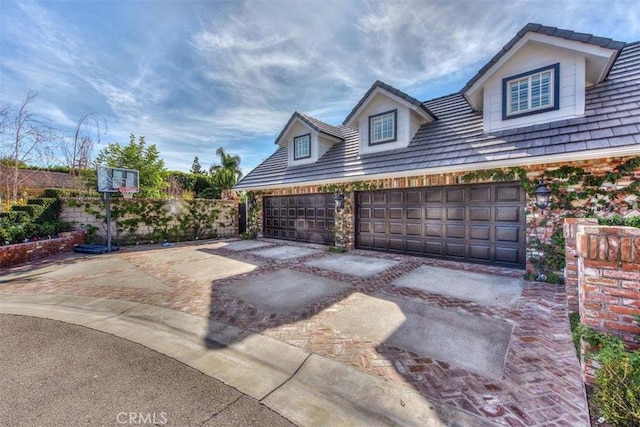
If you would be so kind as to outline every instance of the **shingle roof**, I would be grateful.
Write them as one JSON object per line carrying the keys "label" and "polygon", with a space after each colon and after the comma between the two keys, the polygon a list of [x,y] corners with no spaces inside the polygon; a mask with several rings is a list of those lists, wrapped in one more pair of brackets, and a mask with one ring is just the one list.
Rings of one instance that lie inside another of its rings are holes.
{"label": "shingle roof", "polygon": [[314,130],[317,132],[326,134],[342,140],[344,140],[344,137],[340,129],[319,120],[300,112],[295,111],[292,115],[287,123],[281,132],[275,140],[276,145],[288,128],[291,123],[297,118],[301,120]]}
{"label": "shingle roof", "polygon": [[436,120],[437,118],[423,103],[403,92],[379,80],[377,80],[360,100],[348,115],[343,122],[343,125],[346,125],[352,117],[369,97],[373,91],[379,88],[383,89],[388,92],[399,97],[420,109]]}
{"label": "shingle roof", "polygon": [[604,148],[634,147],[640,149],[640,43],[633,43],[624,48],[613,66],[608,79],[586,91],[585,115],[577,118],[484,134],[482,113],[475,112],[461,94],[457,93],[425,102],[424,106],[437,115],[438,120],[424,125],[420,128],[407,148],[391,150],[376,154],[358,155],[358,132],[344,126],[337,126],[344,136],[344,140],[335,144],[314,164],[287,168],[287,148],[281,148],[241,180],[236,189],[284,186],[327,180],[338,181],[364,179],[369,175],[400,173],[443,167],[464,167],[468,164],[469,170],[494,167],[491,163],[502,160],[521,160],[525,158],[532,163],[544,161],[544,156],[561,153],[581,153]]}
{"label": "shingle roof", "polygon": [[464,93],[492,67],[496,63],[527,33],[532,32],[562,38],[568,40],[576,41],[616,50],[622,49],[626,44],[625,42],[615,41],[609,38],[598,37],[590,34],[574,32],[570,30],[562,29],[557,28],[534,23],[528,23],[486,64],[480,70],[459,92]]}

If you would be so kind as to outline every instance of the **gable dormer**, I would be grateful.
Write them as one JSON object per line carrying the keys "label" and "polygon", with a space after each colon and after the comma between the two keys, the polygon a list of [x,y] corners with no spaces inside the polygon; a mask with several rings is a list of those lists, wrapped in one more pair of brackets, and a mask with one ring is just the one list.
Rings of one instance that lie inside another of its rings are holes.
{"label": "gable dormer", "polygon": [[407,147],[415,134],[422,125],[436,120],[436,116],[425,107],[420,101],[380,81],[376,81],[347,117],[342,124],[359,132],[359,154],[367,154]]}
{"label": "gable dormer", "polygon": [[344,139],[341,130],[325,123],[312,117],[296,111],[291,117],[278,137],[275,142],[278,146],[287,148],[288,156],[288,166],[292,166],[303,165],[316,162],[336,143]]}
{"label": "gable dormer", "polygon": [[581,33],[533,24],[528,24],[468,82],[461,92],[476,111],[482,111],[484,131],[489,132],[526,126],[582,116],[585,112],[585,92],[587,88],[603,81],[607,76],[624,43]]}

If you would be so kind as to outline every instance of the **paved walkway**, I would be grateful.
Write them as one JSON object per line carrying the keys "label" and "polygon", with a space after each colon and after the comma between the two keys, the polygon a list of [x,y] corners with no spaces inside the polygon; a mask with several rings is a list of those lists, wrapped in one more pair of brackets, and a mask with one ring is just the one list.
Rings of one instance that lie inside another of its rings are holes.
{"label": "paved walkway", "polygon": [[[325,375],[313,374],[327,369],[338,374],[347,367],[365,380],[382,385],[381,389],[409,396],[381,406],[374,396],[358,396],[358,389],[343,389],[359,401],[370,400],[378,421],[414,424],[403,418],[408,405],[425,411],[423,415],[433,417],[428,407],[436,408],[436,419],[455,425],[457,417],[473,416],[475,425],[481,419],[503,425],[588,425],[586,402],[578,364],[570,337],[563,286],[525,282],[518,305],[492,305],[401,286],[396,281],[419,268],[434,266],[502,275],[506,278],[521,276],[519,271],[361,251],[351,253],[390,262],[385,270],[365,275],[357,271],[339,271],[323,269],[321,261],[330,255],[320,247],[264,240],[262,248],[248,243],[206,242],[161,249],[136,248],[129,251],[98,257],[66,256],[33,265],[13,268],[0,281],[0,303],[10,305],[11,294],[58,294],[115,299],[175,310],[210,320],[207,333],[216,337],[212,342],[220,342],[219,333],[232,325],[240,329],[226,347],[253,351],[248,339],[237,339],[243,330],[251,336],[284,344],[293,352],[302,351],[300,364],[292,363],[294,377],[273,389],[296,395],[296,389],[311,383],[323,395],[339,392]],[[510,325],[513,329],[502,372],[498,377],[482,375],[408,350],[335,328],[335,317],[360,303],[372,295],[407,300]],[[228,289],[247,280],[264,278],[284,269],[349,284],[292,311],[259,309]],[[313,409],[299,405],[297,411],[274,404],[270,407],[298,424],[312,424]],[[355,415],[334,410],[333,414],[344,421]],[[334,407],[350,407],[349,399],[341,394],[343,400]],[[331,381],[337,382],[341,375],[331,375]],[[271,256],[265,256],[265,251],[275,249]]]}

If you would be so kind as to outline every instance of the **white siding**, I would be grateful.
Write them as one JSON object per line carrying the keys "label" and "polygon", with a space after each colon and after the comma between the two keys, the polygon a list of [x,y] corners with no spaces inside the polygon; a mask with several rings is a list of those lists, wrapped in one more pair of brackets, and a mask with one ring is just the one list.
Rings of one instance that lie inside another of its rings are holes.
{"label": "white siding", "polygon": [[[585,57],[567,50],[538,45],[529,45],[524,47],[496,72],[484,85],[484,131],[488,132],[531,125],[579,116],[584,114],[585,73]],[[560,63],[560,108],[557,110],[510,119],[502,121],[502,79],[550,65]]]}
{"label": "white siding", "polygon": [[[288,149],[288,164],[291,166],[302,165],[312,163],[318,160],[318,133],[303,124],[299,121],[296,121],[285,136]],[[294,138],[306,134],[310,134],[310,143],[311,157],[297,160],[294,160]]]}
{"label": "white siding", "polygon": [[[363,154],[375,153],[400,148],[406,147],[409,143],[415,132],[412,133],[412,125],[410,117],[411,111],[406,107],[381,94],[377,94],[368,104],[366,108],[359,114],[359,119],[358,128],[360,141],[359,152]],[[396,141],[378,144],[369,146],[369,116],[389,111],[397,109],[397,116]]]}

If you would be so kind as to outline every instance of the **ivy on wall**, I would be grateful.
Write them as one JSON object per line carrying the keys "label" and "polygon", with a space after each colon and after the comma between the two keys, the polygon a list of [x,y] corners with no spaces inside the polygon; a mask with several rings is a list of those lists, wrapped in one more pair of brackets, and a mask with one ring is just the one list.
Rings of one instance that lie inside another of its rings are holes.
{"label": "ivy on wall", "polygon": [[269,191],[247,191],[246,195],[247,211],[247,225],[246,232],[241,236],[245,239],[255,239],[259,236],[261,228],[263,195],[264,196],[271,194]]}
{"label": "ivy on wall", "polygon": [[319,192],[332,193],[336,195],[343,194],[345,201],[343,210],[340,212],[336,210],[334,213],[334,225],[333,229],[334,237],[334,243],[335,247],[343,250],[351,243],[351,236],[353,233],[353,224],[352,217],[354,198],[354,193],[360,191],[372,191],[382,189],[382,183],[376,184],[369,182],[357,182],[342,184],[331,184],[320,187]]}
{"label": "ivy on wall", "polygon": [[[635,157],[611,166],[609,171],[599,174],[594,174],[582,168],[567,166],[546,170],[531,180],[524,168],[514,167],[471,172],[461,178],[466,183],[488,181],[521,181],[529,199],[533,199],[533,193],[539,181],[547,185],[551,192],[550,205],[545,215],[536,215],[539,209],[532,203],[528,203],[528,208],[535,218],[540,217],[539,221],[532,226],[536,229],[542,227],[551,230],[548,236],[539,237],[537,233],[529,237],[528,252],[529,259],[537,270],[536,278],[553,282],[562,280],[556,273],[565,266],[564,239],[561,219],[567,217],[586,217],[607,218],[635,211],[640,211],[640,182],[636,176],[640,168],[640,157]],[[528,276],[534,275],[528,271]]]}
{"label": "ivy on wall", "polygon": [[[234,226],[235,208],[226,203],[215,200],[198,199],[177,201],[172,200],[130,199],[112,200],[111,211],[111,218],[116,230],[116,239],[123,245],[144,242],[170,241],[174,242],[214,238],[219,237],[219,231]],[[99,199],[79,201],[68,199],[67,204],[71,207],[84,207],[85,212],[94,217],[106,229],[106,221],[103,202]],[[95,236],[95,228],[89,224],[90,236]]]}

